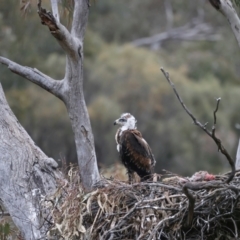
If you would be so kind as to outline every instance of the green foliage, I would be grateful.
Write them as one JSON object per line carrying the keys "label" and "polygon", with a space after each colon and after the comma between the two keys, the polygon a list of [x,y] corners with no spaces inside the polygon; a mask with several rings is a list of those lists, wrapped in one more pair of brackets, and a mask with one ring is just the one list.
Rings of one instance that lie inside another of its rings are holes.
{"label": "green foliage", "polygon": [[240,7],[240,1],[238,0],[234,0],[234,2],[236,5],[236,6]]}
{"label": "green foliage", "polygon": [[1,224],[0,222],[0,239],[3,240],[7,240],[7,237],[10,235],[11,231],[10,225],[9,223],[5,223]]}

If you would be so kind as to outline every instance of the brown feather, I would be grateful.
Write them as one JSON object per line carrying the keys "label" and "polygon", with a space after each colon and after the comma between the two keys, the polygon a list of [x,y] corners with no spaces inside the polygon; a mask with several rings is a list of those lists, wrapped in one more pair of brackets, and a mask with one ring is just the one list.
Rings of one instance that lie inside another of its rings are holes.
{"label": "brown feather", "polygon": [[130,173],[131,172],[136,172],[141,178],[141,180],[144,180],[150,177],[152,171],[155,164],[155,160],[150,148],[146,141],[142,138],[142,134],[137,130],[136,129],[132,129],[130,130],[126,130],[122,132],[120,137],[120,131],[116,137],[116,141],[117,139],[119,146],[120,144],[120,156],[123,163]]}

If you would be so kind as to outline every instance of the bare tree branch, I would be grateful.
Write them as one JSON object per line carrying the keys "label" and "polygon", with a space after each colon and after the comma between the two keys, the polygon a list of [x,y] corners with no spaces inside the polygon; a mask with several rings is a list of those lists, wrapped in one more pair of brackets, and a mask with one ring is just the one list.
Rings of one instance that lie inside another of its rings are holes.
{"label": "bare tree branch", "polygon": [[173,28],[165,32],[149,37],[137,39],[132,42],[133,45],[136,46],[150,45],[151,46],[161,45],[161,43],[165,41],[170,39],[175,40],[196,41],[215,41],[220,40],[220,35],[214,34],[213,35],[213,30],[211,26],[206,23],[202,22],[202,20],[196,19],[195,18],[192,22],[188,23],[185,25],[177,28]]}
{"label": "bare tree branch", "polygon": [[212,129],[212,131],[210,131],[206,128],[207,124],[206,122],[204,125],[199,122],[190,111],[183,102],[176,89],[173,82],[171,80],[169,76],[169,74],[170,73],[166,72],[162,67],[161,70],[167,80],[171,86],[174,91],[174,92],[182,106],[187,113],[192,119],[195,125],[196,125],[199,127],[213,139],[217,146],[219,151],[226,157],[231,167],[232,171],[227,180],[226,179],[226,183],[229,183],[233,178],[235,174],[235,165],[233,160],[227,151],[222,144],[220,139],[217,138],[215,134],[215,130],[216,122],[217,120],[216,115],[219,105],[221,99],[219,97],[217,100],[217,104],[213,114],[214,116],[214,123]]}
{"label": "bare tree branch", "polygon": [[26,67],[18,64],[6,58],[2,57],[0,57],[0,63],[1,63],[7,66],[13,72],[27,79],[36,84],[55,95],[56,96],[61,99],[62,97],[61,89],[62,85],[62,81],[58,81],[53,79],[48,76],[47,76],[35,68]]}
{"label": "bare tree branch", "polygon": [[230,0],[209,0],[209,1],[213,7],[224,15],[227,19],[236,38],[239,46],[240,48],[240,20]]}
{"label": "bare tree branch", "polygon": [[51,0],[51,5],[54,18],[59,22],[60,20],[59,15],[58,4],[58,0]]}
{"label": "bare tree branch", "polygon": [[[214,121],[211,133],[207,128],[206,130],[207,122],[203,125],[198,121],[186,106],[183,102],[176,89],[173,82],[171,80],[168,73],[162,68],[161,69],[165,77],[173,89],[176,96],[184,109],[192,119],[195,125],[199,126],[202,130],[203,130],[214,140],[217,145],[219,150],[225,155],[232,169],[232,171],[229,176],[225,182],[225,183],[229,183],[233,178],[235,174],[235,166],[232,159],[221,143],[221,141],[216,137],[215,133],[217,120],[217,116],[216,116],[219,106],[220,100],[222,99],[218,98],[217,101],[216,107],[213,113]],[[187,182],[182,188],[184,193],[187,197],[189,201],[188,211],[187,226],[187,227],[191,226],[191,225],[193,218],[195,202],[195,198],[191,192],[190,193],[189,189],[194,191],[202,189],[213,188],[217,188],[222,187],[221,181],[213,181],[209,183],[204,182],[196,183]],[[238,188],[236,190],[234,186],[229,186],[232,190],[238,192]],[[239,156],[239,153],[237,153],[237,160]],[[240,147],[238,147],[238,151],[240,151]]]}
{"label": "bare tree branch", "polygon": [[82,48],[82,44],[78,39],[73,37],[70,33],[65,26],[63,26],[60,22],[56,21],[55,17],[53,16],[51,12],[47,11],[41,7],[41,0],[39,0],[38,3],[38,12],[39,16],[41,19],[42,24],[47,25],[51,33],[57,40],[60,45],[68,56],[69,57],[75,60],[79,58],[79,48],[81,49]]}

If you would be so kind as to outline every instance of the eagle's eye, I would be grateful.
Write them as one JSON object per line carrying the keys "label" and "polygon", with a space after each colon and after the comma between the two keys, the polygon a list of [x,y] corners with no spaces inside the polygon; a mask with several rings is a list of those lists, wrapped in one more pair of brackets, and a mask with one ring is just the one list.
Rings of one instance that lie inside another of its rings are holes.
{"label": "eagle's eye", "polygon": [[121,118],[120,120],[119,118],[119,122],[126,122],[126,119]]}

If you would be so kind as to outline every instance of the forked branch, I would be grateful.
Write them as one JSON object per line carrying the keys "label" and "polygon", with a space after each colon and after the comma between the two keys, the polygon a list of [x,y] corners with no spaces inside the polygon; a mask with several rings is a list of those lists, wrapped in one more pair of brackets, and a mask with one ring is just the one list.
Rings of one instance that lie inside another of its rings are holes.
{"label": "forked branch", "polygon": [[226,183],[229,183],[233,178],[235,174],[235,165],[233,160],[227,151],[222,144],[220,139],[216,137],[215,132],[217,119],[216,114],[218,110],[221,98],[218,98],[217,101],[216,107],[213,113],[214,121],[212,128],[212,130],[210,131],[206,128],[207,124],[206,122],[204,125],[195,118],[195,117],[186,106],[179,95],[176,89],[174,84],[171,80],[168,72],[166,72],[162,67],[161,70],[168,82],[171,86],[174,91],[174,92],[182,106],[187,113],[192,119],[195,125],[196,125],[199,127],[213,139],[217,146],[219,151],[226,157],[231,167],[231,171],[232,170],[227,180],[226,179]]}
{"label": "forked branch", "polygon": [[59,98],[62,99],[62,94],[61,89],[62,85],[62,81],[59,81],[55,80],[41,72],[37,69],[24,66],[21,65],[6,58],[2,57],[0,57],[0,63],[7,66],[11,71],[25,78],[41,87],[54,95]]}
{"label": "forked branch", "polygon": [[78,38],[73,37],[64,25],[63,25],[58,21],[56,19],[51,12],[46,10],[47,9],[42,8],[42,1],[38,0],[38,13],[41,20],[42,24],[48,26],[49,29],[52,35],[56,38],[58,42],[65,52],[71,59],[76,60],[79,56],[79,47],[81,50],[82,46],[82,42],[80,42]]}
{"label": "forked branch", "polygon": [[[225,183],[229,183],[233,178],[235,174],[235,167],[233,159],[230,156],[227,151],[223,146],[220,140],[216,137],[215,133],[217,120],[217,116],[216,116],[219,106],[220,100],[222,99],[218,98],[217,101],[216,107],[213,113],[214,122],[212,127],[212,131],[210,131],[206,128],[207,124],[206,122],[203,126],[194,116],[186,106],[178,93],[173,82],[171,80],[168,72],[166,72],[162,67],[161,70],[168,82],[171,86],[174,91],[174,92],[182,106],[187,113],[192,119],[195,125],[199,127],[205,132],[213,139],[217,146],[219,151],[226,157],[230,165],[232,170],[229,176],[225,182]],[[197,183],[193,183],[187,182],[183,187],[183,191],[184,193],[187,197],[189,201],[188,211],[187,228],[191,225],[193,218],[195,202],[195,198],[191,192],[190,193],[189,189],[194,190],[206,189],[210,187],[217,188],[221,186],[222,186],[222,182],[218,181],[216,181],[209,183],[203,182]]]}

